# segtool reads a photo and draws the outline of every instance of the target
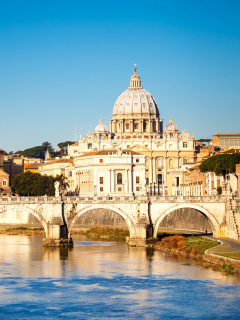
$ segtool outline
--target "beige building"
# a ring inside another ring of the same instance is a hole
[[[56,177],[58,175],[65,175],[65,171],[67,167],[72,166],[73,160],[71,159],[55,159],[55,160],[40,164],[38,167],[38,172],[43,175],[52,176]]]
[[[7,174],[4,170],[4,150],[0,149],[0,195],[9,195],[10,191],[9,186],[9,174]]]
[[[78,157],[74,158],[74,163],[72,167],[67,167],[65,176],[67,176],[70,187],[70,191],[82,195],[96,195],[100,196],[127,195],[140,194],[145,191],[145,162],[144,155],[131,150],[123,150],[119,149],[102,150],[89,152]]]
[[[183,182],[183,175],[184,171],[183,167],[185,163],[194,162],[196,158],[195,151],[195,142],[194,135],[191,135],[185,130],[181,133],[171,117],[169,123],[163,132],[163,121],[160,117],[160,112],[156,101],[151,94],[142,87],[140,77],[134,67],[134,73],[131,78],[129,88],[119,96],[113,108],[112,118],[110,121],[110,130],[104,125],[101,118],[93,133],[89,132],[86,137],[80,136],[80,140],[76,143],[68,147],[68,155],[74,158],[81,156],[88,152],[93,151],[109,149],[128,149],[143,154],[145,158],[145,184],[159,184],[163,185],[170,195],[173,191],[173,187],[178,186]]]

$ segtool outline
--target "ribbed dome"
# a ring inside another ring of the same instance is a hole
[[[141,87],[141,81],[136,71],[136,67],[135,66],[133,75],[131,78],[130,87],[119,96],[114,106],[113,112],[113,116],[117,115],[134,114],[152,114],[158,117],[159,115],[159,110],[156,102],[152,95],[147,91]]]
[[[107,127],[103,124],[103,122],[102,118],[101,118],[98,125],[96,127],[94,131],[96,133],[105,133],[109,132]]]
[[[174,124],[173,119],[171,116],[169,124],[166,126],[165,131],[179,131],[179,130],[178,126]]]

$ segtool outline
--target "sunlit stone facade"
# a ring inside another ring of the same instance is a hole
[[[159,184],[164,185],[164,189],[170,194],[176,194],[183,182],[183,174],[186,163],[191,163],[195,161],[195,142],[194,135],[191,135],[185,130],[181,133],[172,118],[163,131],[163,121],[160,117],[160,112],[156,101],[151,94],[142,87],[140,77],[134,67],[134,73],[131,78],[129,88],[118,97],[113,109],[112,118],[109,122],[110,126],[110,130],[104,125],[101,118],[93,133],[89,132],[85,138],[81,136],[78,142],[68,147],[68,155],[74,158],[76,163],[77,158],[88,152],[100,150],[116,149],[120,148],[135,151],[144,155],[145,159],[145,184]]]

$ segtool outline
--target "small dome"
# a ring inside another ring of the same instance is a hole
[[[98,125],[96,127],[94,131],[94,133],[107,133],[109,132],[107,127],[103,124],[103,122],[102,118],[101,118]]]
[[[121,115],[148,114],[155,115],[157,118],[159,115],[159,111],[156,100],[153,97],[149,92],[142,88],[140,78],[137,72],[135,66],[133,75],[131,78],[130,83],[130,87],[119,96],[114,106],[112,116]]]
[[[179,131],[179,130],[178,126],[174,124],[173,119],[171,116],[169,124],[166,126],[165,131]]]

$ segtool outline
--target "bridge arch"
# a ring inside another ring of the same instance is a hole
[[[71,234],[71,230],[77,219],[78,218],[85,213],[86,213],[89,211],[96,209],[108,209],[120,215],[125,221],[127,225],[131,239],[132,238],[134,237],[136,232],[135,227],[135,225],[130,216],[121,209],[120,208],[113,205],[105,204],[93,204],[95,205],[90,205],[76,210],[76,211],[73,218],[68,222],[68,228],[69,234]]]
[[[47,238],[48,236],[48,224],[41,214],[38,213],[38,208],[34,209],[26,205],[24,207],[24,211],[27,211],[27,213],[31,214],[37,218],[43,227]]]
[[[156,220],[154,224],[154,237],[157,237],[157,234],[158,228],[160,224],[167,215],[176,210],[181,209],[189,208],[194,209],[199,211],[206,216],[210,224],[214,235],[218,235],[220,230],[220,226],[217,220],[211,212],[207,209],[199,205],[191,204],[192,203],[186,204],[178,204],[171,207],[166,210],[160,214],[160,215]]]

